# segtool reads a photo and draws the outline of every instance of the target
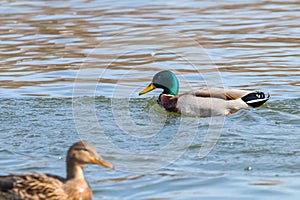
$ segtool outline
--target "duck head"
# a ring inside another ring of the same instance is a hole
[[[138,94],[141,95],[149,92],[155,89],[155,88],[159,88],[163,89],[163,94],[177,95],[179,86],[178,80],[174,73],[170,71],[166,70],[162,71],[161,71],[154,75],[154,76],[151,83],[143,90]]]
[[[67,156],[67,161],[68,163],[72,163],[80,165],[89,164],[95,164],[100,165],[104,167],[111,168],[113,168],[113,165],[103,159],[97,152],[94,146],[86,142],[81,141],[72,145],[68,151]]]

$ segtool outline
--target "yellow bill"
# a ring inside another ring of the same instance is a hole
[[[93,161],[94,164],[97,164],[102,166],[105,167],[113,169],[114,167],[112,164],[102,159],[98,159],[96,157]]]
[[[155,89],[156,88],[153,83],[150,83],[145,89],[140,92],[139,91],[139,95],[141,95],[149,92]]]

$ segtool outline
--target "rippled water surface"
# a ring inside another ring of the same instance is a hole
[[[2,1],[0,8],[0,141],[0,164],[1,174],[35,171],[44,172],[65,176],[64,164],[66,150],[74,142],[82,138],[94,144],[104,157],[115,165],[116,170],[109,170],[94,166],[87,166],[85,171],[94,193],[94,199],[298,199],[300,183],[299,107],[300,64],[300,3],[296,1],[261,1],[257,0],[241,1],[152,1],[75,1]],[[175,72],[180,82],[180,92],[205,86],[212,86],[262,90],[271,94],[271,99],[259,109],[242,110],[226,118],[190,118],[166,113],[155,104],[159,90],[140,97],[137,93],[150,82],[154,73],[167,68]]]

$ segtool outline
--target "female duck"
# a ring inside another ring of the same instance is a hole
[[[83,166],[85,164],[95,164],[110,168],[114,166],[107,162],[97,153],[95,148],[90,144],[86,142],[77,142],[70,147],[68,151],[66,163],[67,167],[67,179],[57,176],[48,174],[38,173],[13,174],[5,176],[0,176],[0,199],[17,200],[17,199],[36,200],[88,200],[92,199],[92,191],[84,177]]]
[[[205,88],[188,92],[180,95],[178,95],[178,91],[179,85],[177,77],[170,71],[166,70],[157,73],[153,78],[151,84],[143,90],[138,94],[141,95],[151,91],[156,88],[160,88],[164,90],[159,96],[158,100],[158,104],[164,108],[168,111],[175,112],[186,115],[193,116],[199,116],[206,117],[210,116],[227,115],[231,114],[243,108],[258,107],[265,103],[269,99],[269,95],[266,96],[263,92],[257,91],[252,91],[223,88]]]

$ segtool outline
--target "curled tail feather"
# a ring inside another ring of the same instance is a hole
[[[268,95],[266,95],[262,92],[256,91],[257,92],[253,92],[248,94],[241,98],[246,104],[254,108],[258,107],[262,105],[267,101],[268,101],[270,97],[269,93]]]

